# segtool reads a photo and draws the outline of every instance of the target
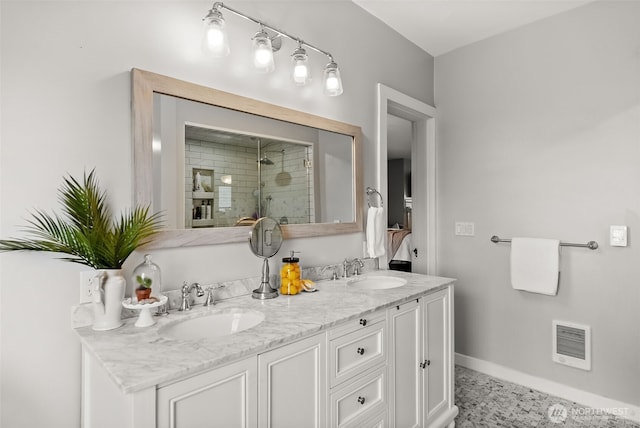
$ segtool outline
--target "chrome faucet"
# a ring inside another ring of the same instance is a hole
[[[205,292],[199,283],[193,283],[189,285],[185,281],[183,284],[181,291],[182,291],[182,296],[181,305],[178,311],[187,311],[191,309],[191,305],[189,301],[189,297],[191,292],[195,287],[196,291],[196,296],[200,297],[204,296]]]
[[[361,274],[360,268],[361,270],[364,266],[363,260],[356,258],[349,260],[345,258],[343,262],[343,273],[342,277],[347,278],[350,276],[349,269],[355,265],[355,268],[353,268],[353,275],[356,276]]]

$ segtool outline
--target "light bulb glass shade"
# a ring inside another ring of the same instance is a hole
[[[254,67],[258,72],[267,73],[272,72],[275,68],[273,52],[271,41],[267,34],[263,29],[254,35],[252,46],[253,44],[253,59]]]
[[[299,86],[306,85],[310,80],[310,74],[308,64],[308,57],[305,50],[300,47],[294,51],[292,55],[292,79],[295,84]]]
[[[325,95],[332,96],[338,96],[342,94],[343,90],[342,83],[339,70],[337,64],[333,61],[326,65],[324,72],[324,91]]]
[[[208,53],[215,57],[220,57],[227,56],[230,51],[227,34],[225,28],[225,21],[220,12],[216,10],[212,9],[203,20],[204,27],[203,42],[203,49]]]

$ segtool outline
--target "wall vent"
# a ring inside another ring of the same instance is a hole
[[[553,330],[552,336],[553,340],[553,346],[552,361],[559,363],[585,370],[591,370],[591,329],[589,326],[577,324],[569,322],[555,320],[552,322]]]

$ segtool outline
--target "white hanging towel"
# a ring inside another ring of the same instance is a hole
[[[559,240],[536,238],[512,238],[511,245],[511,282],[514,289],[555,296],[557,292],[559,277]]]
[[[385,254],[385,240],[386,228],[384,216],[384,211],[382,207],[369,207],[367,214],[367,222],[366,231],[367,249],[368,257],[375,258],[379,257]]]

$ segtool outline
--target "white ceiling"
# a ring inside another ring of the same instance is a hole
[[[353,2],[392,28],[425,51],[435,57],[458,48],[525,25],[533,22],[586,4],[594,0],[353,0]]]

